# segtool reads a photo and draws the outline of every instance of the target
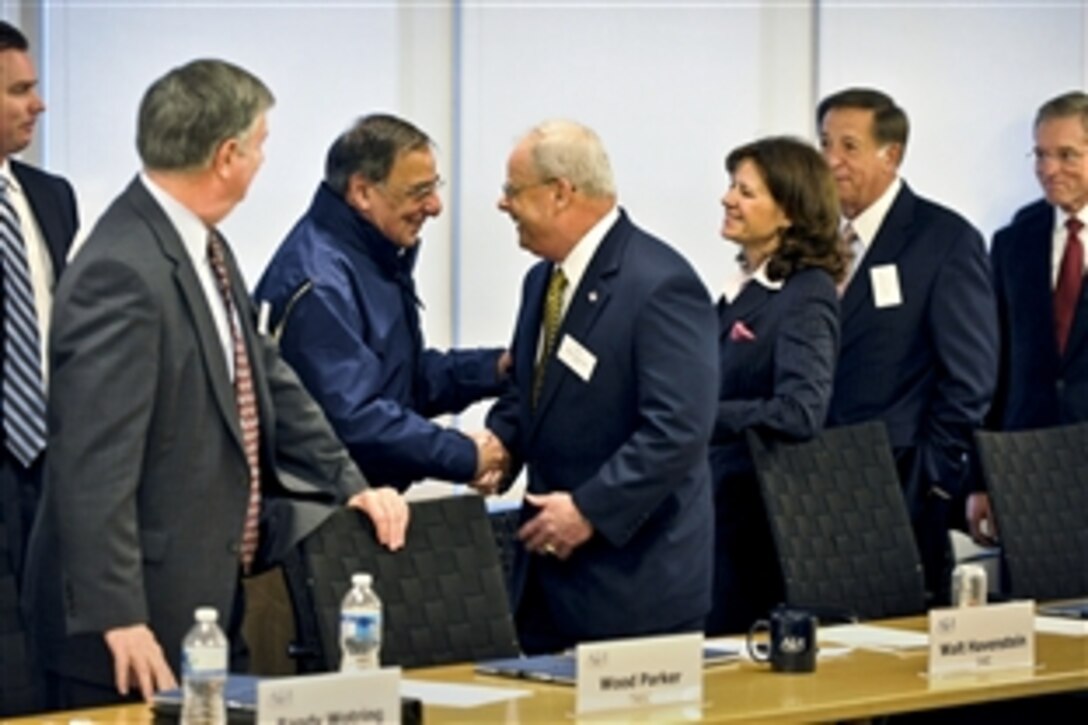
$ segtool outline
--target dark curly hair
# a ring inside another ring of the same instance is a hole
[[[753,163],[774,200],[790,220],[792,225],[783,232],[780,245],[767,261],[767,275],[772,280],[785,279],[804,268],[823,268],[838,282],[844,277],[847,266],[846,255],[839,231],[840,211],[834,179],[823,157],[808,143],[791,137],[767,137],[741,146],[732,150],[725,159],[726,170],[732,175],[741,162],[748,160]]]

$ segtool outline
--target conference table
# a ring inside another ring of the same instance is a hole
[[[672,722],[685,721],[716,723],[787,722],[821,722],[863,718],[1067,692],[1088,691],[1088,637],[1036,633],[1036,665],[1032,670],[958,676],[932,681],[926,676],[927,649],[891,652],[856,649],[844,655],[820,659],[816,672],[804,674],[773,673],[765,666],[746,661],[710,667],[705,672],[703,703],[692,705],[576,716],[574,687],[538,683],[475,674],[471,665],[445,666],[405,671],[404,679],[512,688],[529,691],[529,696],[469,709],[424,705],[424,724],[454,723]],[[96,723],[148,723],[153,718],[145,705],[127,705],[13,720],[12,723],[90,721]],[[924,616],[878,622],[899,629],[925,631],[928,622]]]

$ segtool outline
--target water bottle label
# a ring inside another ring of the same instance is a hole
[[[212,647],[190,646],[183,650],[183,661],[182,665],[183,673],[187,674],[196,673],[207,676],[214,675],[225,675],[227,670],[227,653],[224,647]]]
[[[379,616],[371,615],[356,615],[346,614],[341,616],[341,637],[350,639],[377,640],[381,635],[381,622]]]

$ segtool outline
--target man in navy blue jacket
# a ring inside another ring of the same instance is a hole
[[[848,89],[822,100],[817,113],[821,145],[836,181],[849,236],[858,240],[853,273],[841,299],[841,347],[827,425],[844,425],[876,419],[886,423],[931,597],[937,603],[947,596],[951,557],[948,531],[950,520],[962,521],[962,504],[977,472],[972,464],[973,434],[988,410],[996,382],[998,341],[995,305],[984,241],[978,231],[957,213],[915,194],[897,173],[905,152],[909,127],[906,114],[884,93],[870,89]]]
[[[1088,297],[1083,281],[1088,227],[1088,93],[1074,90],[1046,102],[1037,113],[1034,126],[1035,172],[1045,197],[1019,210],[1009,225],[995,233],[991,254],[1002,341],[1000,373],[990,423],[996,429],[1013,430],[1047,427],[1088,421]],[[994,532],[988,498],[980,491],[969,500],[968,519],[973,537],[986,544]],[[1071,276],[1070,300],[1063,306],[1059,301],[1063,288],[1062,271],[1068,269]],[[989,532],[981,523],[989,520]]]
[[[429,421],[432,416],[461,410],[473,402],[502,392],[510,358],[500,349],[440,352],[424,347],[412,274],[419,248],[419,233],[425,221],[440,214],[439,179],[429,137],[410,123],[387,114],[362,117],[334,142],[327,155],[325,176],[309,209],[278,249],[254,292],[258,304],[268,303],[283,357],[292,365],[369,481],[403,490],[424,477],[466,482],[499,465],[505,452],[490,435],[469,436]]]
[[[512,348],[514,385],[493,407],[486,422],[510,451],[513,466],[527,465],[528,482],[519,535],[525,545],[515,559],[511,594],[521,646],[528,653],[558,651],[587,640],[702,630],[710,604],[714,520],[707,449],[717,404],[717,321],[707,292],[689,264],[672,248],[634,225],[616,203],[612,172],[600,139],[591,130],[567,120],[538,125],[511,153],[500,208],[515,222],[521,246],[542,259],[526,274]]]

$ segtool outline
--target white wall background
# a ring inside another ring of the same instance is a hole
[[[1088,87],[1088,0],[866,0],[780,0],[643,2],[634,0],[464,2],[253,0],[69,0],[49,3],[0,0],[0,14],[27,29],[38,53],[48,108],[39,143],[28,154],[71,179],[79,194],[86,228],[135,173],[134,122],[138,99],[152,79],[195,56],[212,55],[238,62],[263,78],[277,95],[265,165],[246,201],[224,225],[253,284],[282,235],[309,204],[330,140],[358,114],[387,109],[412,119],[436,138],[442,174],[450,178],[444,215],[425,229],[426,244],[418,272],[428,338],[435,345],[503,344],[510,335],[522,273],[534,260],[517,248],[511,223],[494,208],[508,152],[519,136],[541,119],[569,115],[597,128],[611,153],[622,203],[636,220],[683,250],[714,292],[732,273],[734,251],[719,239],[724,155],[730,148],[760,135],[780,132],[814,138],[813,105],[821,95],[855,83],[877,86],[893,94],[911,116],[913,130],[903,173],[916,190],[960,210],[989,236],[1019,206],[1038,195],[1029,160],[1031,118],[1039,103],[1064,90]],[[477,410],[463,417],[470,427],[481,418]]]

